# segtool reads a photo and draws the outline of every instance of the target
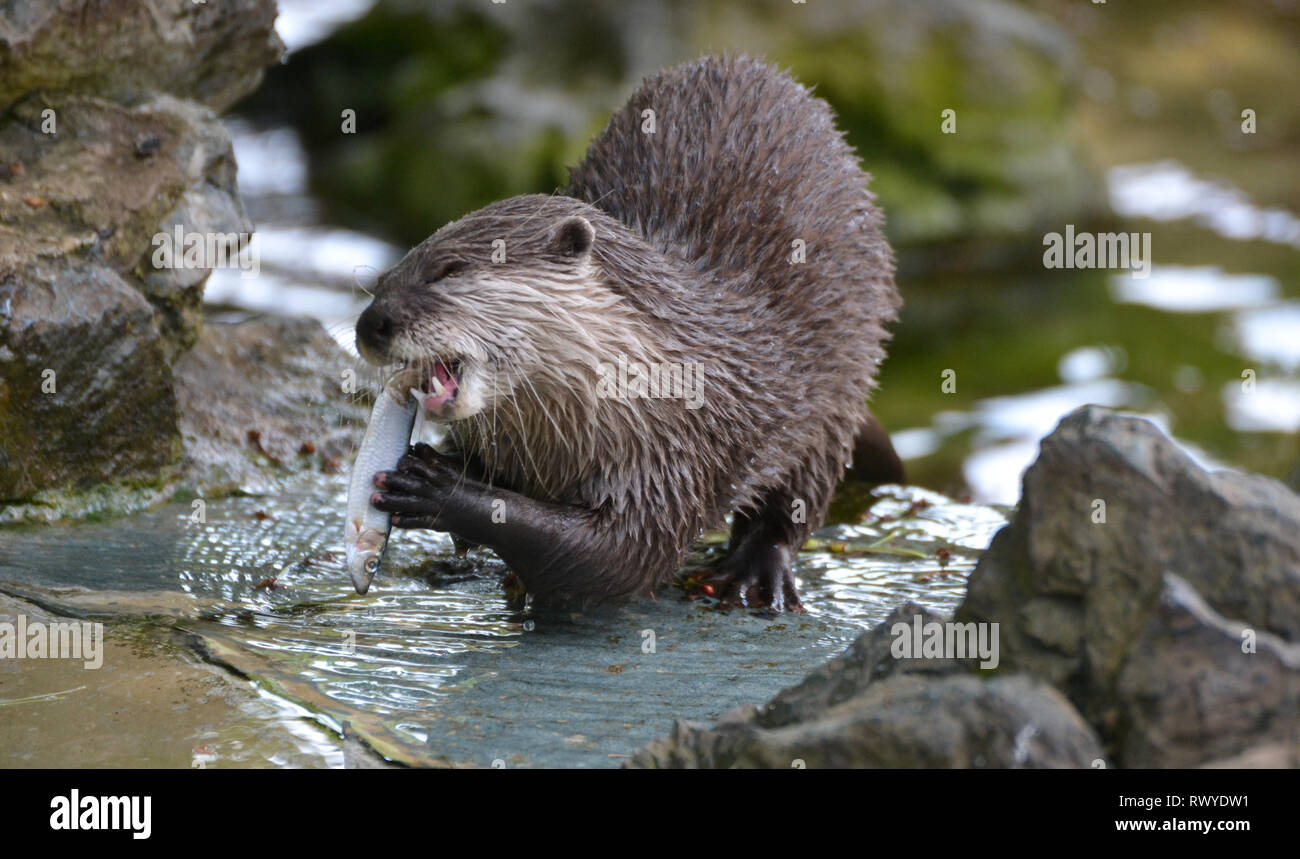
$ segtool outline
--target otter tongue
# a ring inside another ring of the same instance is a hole
[[[453,398],[457,390],[456,379],[441,361],[434,366],[434,377],[431,381],[434,391],[424,398],[424,404],[426,408],[435,411],[439,410],[444,404]]]

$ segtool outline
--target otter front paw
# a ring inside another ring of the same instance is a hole
[[[371,503],[376,509],[391,514],[391,525],[396,528],[424,528],[449,531],[446,520],[458,491],[465,488],[466,479],[460,463],[440,456],[427,445],[420,444],[415,446],[397,462],[396,470],[376,473],[373,484],[380,490],[371,495]]]

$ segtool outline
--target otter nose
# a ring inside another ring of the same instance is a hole
[[[372,302],[361,314],[356,325],[356,338],[358,349],[364,356],[381,361],[385,359],[393,334],[394,326],[391,318],[376,302]]]

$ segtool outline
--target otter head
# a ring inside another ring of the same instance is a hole
[[[494,203],[443,227],[379,278],[374,299],[356,322],[356,342],[361,355],[372,363],[402,367],[392,384],[400,390],[420,388],[426,413],[440,421],[464,420],[509,401],[515,409],[537,395],[537,389],[573,382],[565,376],[579,371],[572,354],[576,343],[588,341],[594,313],[617,299],[603,284],[592,256],[599,213],[585,203],[565,197],[525,196]]]

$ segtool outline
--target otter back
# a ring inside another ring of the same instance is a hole
[[[809,303],[838,301],[845,289],[866,293],[875,313],[863,322],[874,327],[895,318],[899,300],[893,285],[893,255],[880,233],[882,219],[867,188],[868,178],[838,129],[829,106],[787,75],[766,64],[745,57],[707,58],[663,72],[647,80],[590,146],[582,162],[571,170],[569,194],[604,209],[665,253],[675,254],[701,269],[736,278],[739,288],[767,291]],[[791,263],[797,239],[805,244],[805,263]],[[646,131],[647,111],[653,111],[653,134]]]

